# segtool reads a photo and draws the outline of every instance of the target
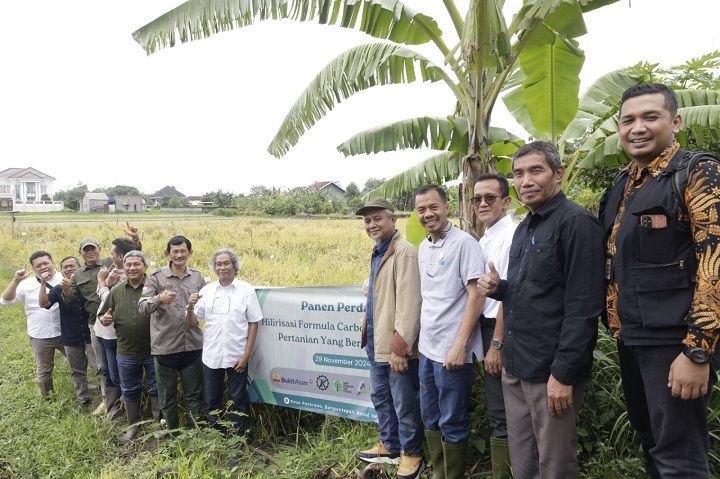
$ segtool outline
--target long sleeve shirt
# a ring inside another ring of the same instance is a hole
[[[598,319],[603,309],[604,279],[604,256],[603,233],[599,221],[560,192],[523,220],[516,229],[510,249],[507,280],[501,280],[498,291],[490,297],[503,300],[504,330],[503,366],[509,375],[530,382],[547,382],[551,373],[561,384],[574,385],[583,382],[591,375],[592,353],[596,340]]]

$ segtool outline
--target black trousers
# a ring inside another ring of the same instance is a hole
[[[651,478],[663,478],[704,479],[709,477],[708,454],[709,444],[707,418],[706,414],[712,388],[716,378],[714,370],[711,366],[708,394],[693,400],[674,398],[668,385],[668,376],[671,364],[682,351],[682,344],[654,346],[628,346],[618,340],[618,348],[623,389],[630,423],[640,434],[646,461],[647,472]]]
[[[484,377],[485,393],[487,404],[487,413],[491,429],[491,436],[495,438],[507,438],[507,426],[501,376],[493,376],[484,371]],[[486,318],[482,315],[480,320],[483,348],[485,355],[490,349],[496,322],[496,318]]]

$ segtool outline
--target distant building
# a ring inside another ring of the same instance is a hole
[[[142,197],[138,195],[116,195],[114,198],[115,212],[143,212],[143,207],[144,201]]]
[[[170,198],[174,197],[183,198],[187,197],[183,193],[179,192],[174,186],[169,186],[169,185],[162,188],[154,193],[150,195],[150,200],[153,206],[167,206]]]
[[[28,212],[37,211],[59,211],[63,209],[62,201],[55,202],[51,200],[53,177],[31,167],[25,168],[8,168],[0,172],[0,210],[8,211],[12,210]]]
[[[345,190],[336,183],[338,182],[330,181],[323,181],[321,182],[315,182],[307,188],[310,190],[319,191],[328,194],[332,195],[344,201],[345,199]]]
[[[80,212],[99,213],[105,213],[109,212],[109,199],[105,193],[98,193],[86,192],[80,204]]]

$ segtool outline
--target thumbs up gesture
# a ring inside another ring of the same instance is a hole
[[[106,312],[100,319],[101,324],[104,326],[108,326],[112,323],[113,319],[112,312],[112,308],[111,308],[106,311]]]
[[[176,299],[177,293],[173,290],[171,285],[167,284],[165,289],[158,296],[158,298],[161,303],[166,305],[171,303]]]
[[[500,278],[499,274],[495,268],[494,264],[491,260],[488,264],[489,269],[487,273],[480,277],[477,282],[478,291],[483,295],[486,296],[490,295],[496,292],[500,282]]]

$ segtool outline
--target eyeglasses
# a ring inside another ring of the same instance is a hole
[[[487,205],[491,205],[501,196],[497,195],[488,194],[484,195],[471,197],[471,201],[473,205],[479,205],[482,203],[483,199]]]

